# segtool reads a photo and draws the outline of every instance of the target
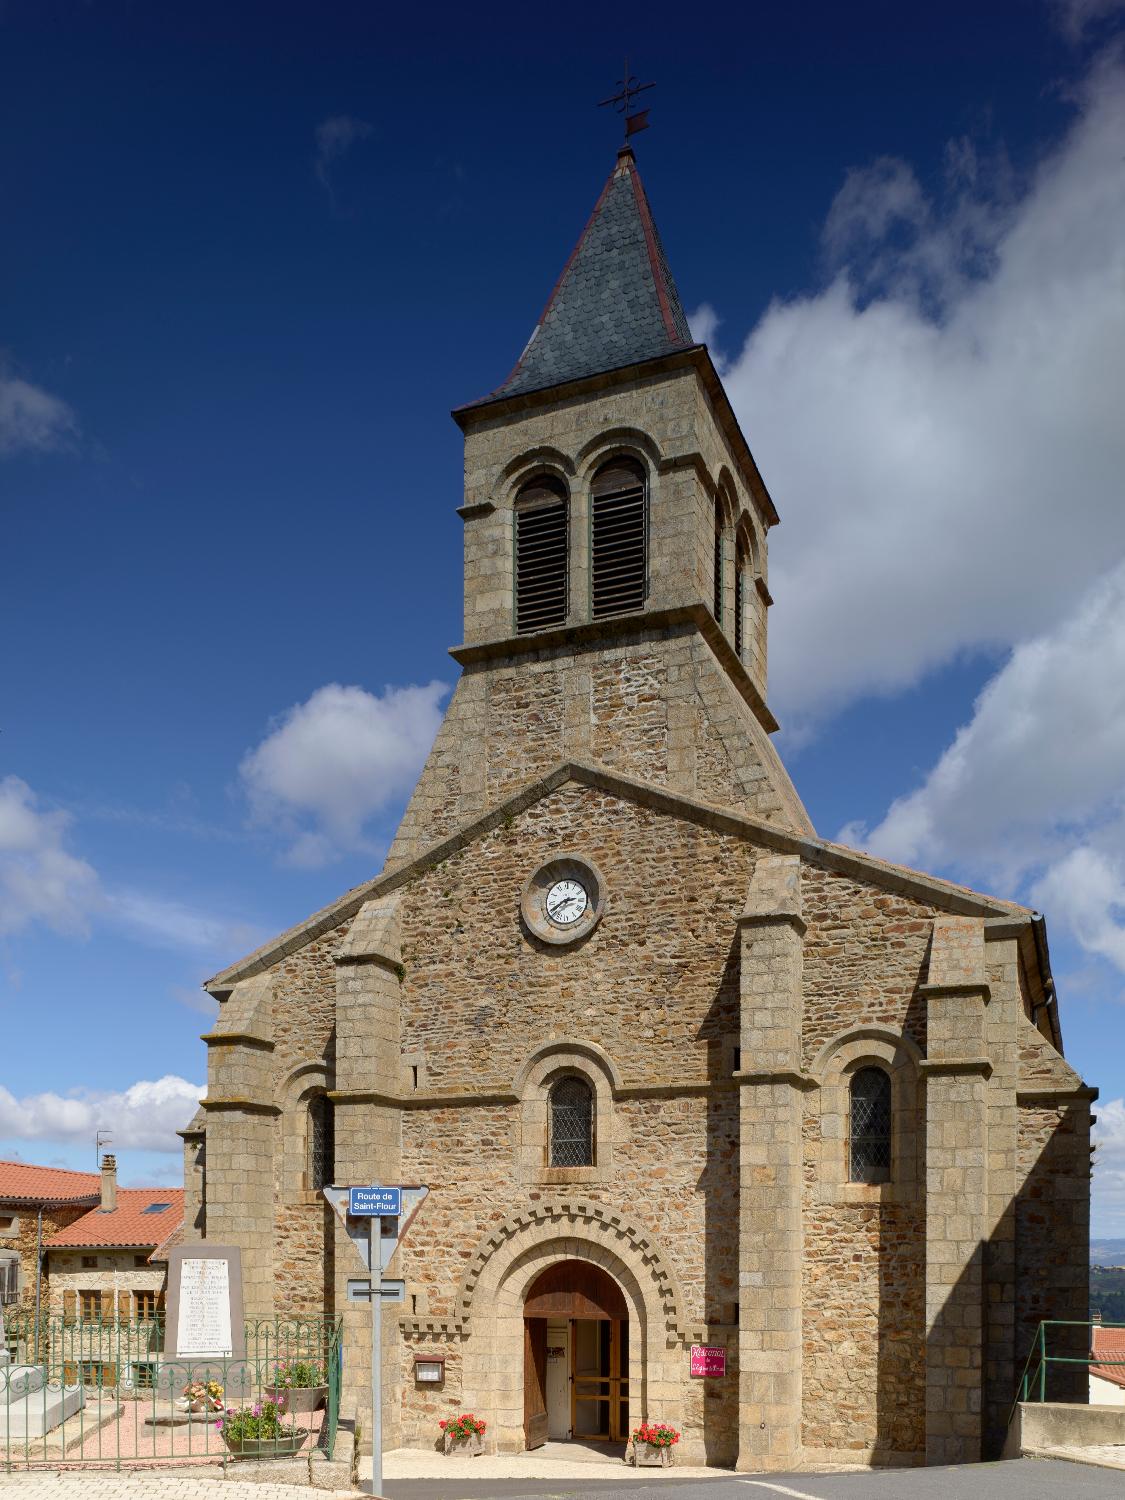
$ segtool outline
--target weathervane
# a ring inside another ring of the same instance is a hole
[[[639,84],[635,76],[630,74],[626,57],[623,78],[618,81],[619,91],[612,97],[599,101],[599,107],[612,105],[617,113],[624,116],[626,143],[630,136],[648,127],[648,109],[634,112],[631,106],[635,96],[655,86],[654,83]]]

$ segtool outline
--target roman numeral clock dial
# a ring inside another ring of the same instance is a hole
[[[590,933],[600,920],[606,905],[605,882],[593,862],[575,853],[555,857],[539,867],[529,878],[523,892],[520,910],[525,928],[530,935],[548,944],[561,945],[579,942]]]

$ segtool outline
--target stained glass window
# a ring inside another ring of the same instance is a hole
[[[872,1184],[890,1180],[891,1156],[891,1083],[889,1075],[880,1067],[864,1067],[852,1076],[850,1088],[850,1177],[852,1181]]]
[[[551,1166],[567,1167],[588,1166],[593,1164],[593,1100],[591,1086],[582,1079],[572,1076],[561,1079],[553,1085],[549,1095],[550,1135],[549,1161]]]

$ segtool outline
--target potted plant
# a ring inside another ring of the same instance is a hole
[[[283,1420],[284,1404],[274,1401],[262,1401],[249,1408],[227,1409],[215,1425],[232,1456],[245,1459],[270,1458],[295,1454],[309,1435],[307,1429],[298,1428]]]
[[[483,1452],[482,1438],[487,1426],[485,1421],[467,1413],[460,1415],[453,1419],[441,1420],[439,1426],[443,1434],[443,1447],[446,1455],[476,1456]]]
[[[632,1463],[637,1466],[654,1466],[667,1467],[672,1465],[673,1460],[672,1447],[680,1441],[680,1433],[668,1424],[660,1423],[643,1423],[632,1431],[630,1455]]]
[[[190,1413],[209,1413],[218,1412],[223,1409],[224,1387],[215,1380],[189,1382],[183,1389],[182,1396]]]
[[[314,1412],[325,1402],[328,1392],[326,1367],[322,1364],[298,1359],[285,1365],[276,1365],[272,1384],[265,1386],[267,1396],[273,1401],[283,1403],[287,1412],[304,1414]]]

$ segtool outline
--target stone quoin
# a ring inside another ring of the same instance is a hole
[[[426,1183],[432,1191],[388,1273],[406,1280],[405,1305],[384,1311],[385,1446],[435,1447],[439,1420],[467,1411],[487,1421],[486,1446],[510,1453],[552,1438],[624,1439],[643,1420],[678,1429],[677,1460],[776,1470],[812,1462],[949,1463],[997,1454],[1023,1360],[1039,1318],[1085,1319],[1091,1089],[1065,1063],[1044,925],[1037,913],[819,839],[769,737],[777,727],[767,703],[768,534],[779,517],[706,348],[692,339],[630,148],[624,148],[520,361],[499,389],[453,413],[465,436],[464,621],[459,682],[382,872],[208,982],[221,1008],[208,1042],[208,1091],[185,1136],[186,1234],[241,1248],[247,1316],[339,1312],[345,1321],[344,1415],[368,1400],[367,1309],[345,1301],[353,1251],[320,1192],[324,1184]]]

